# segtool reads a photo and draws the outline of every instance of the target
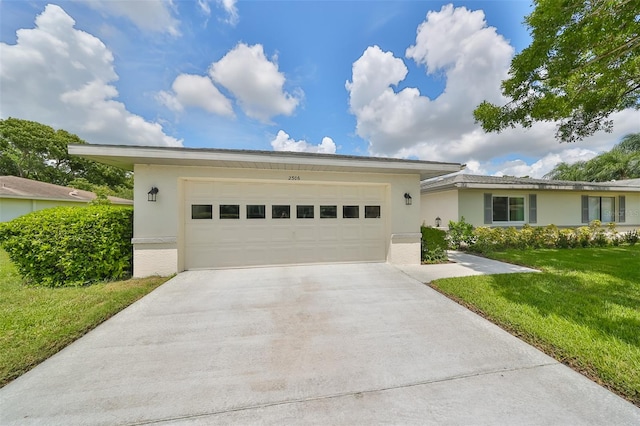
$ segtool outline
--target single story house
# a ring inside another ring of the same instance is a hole
[[[520,227],[525,224],[536,226],[545,226],[551,224],[561,227],[577,227],[586,225],[595,220],[600,220],[604,224],[614,222],[621,231],[640,228],[640,179],[596,183],[508,177],[484,176],[465,174],[458,174],[426,180],[421,185],[421,208],[423,224],[435,226],[437,218],[442,227],[446,227],[450,221],[458,221],[464,216],[465,221],[477,227],[482,226]]]
[[[287,152],[97,145],[69,145],[68,153],[134,171],[134,276],[167,275],[185,270],[252,266],[341,262],[363,262],[420,263],[420,227],[422,220],[419,198],[421,180],[462,170],[460,164],[381,158]]]
[[[61,206],[78,206],[85,205],[97,197],[95,193],[14,176],[0,176],[0,222],[6,222],[23,215],[34,211]],[[115,197],[107,197],[113,204],[132,205],[133,201]]]

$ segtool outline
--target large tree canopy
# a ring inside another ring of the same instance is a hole
[[[563,142],[572,142],[580,140],[600,130],[611,131],[613,123],[609,118],[612,113],[630,108],[640,109],[640,0],[534,0],[535,10],[524,19],[530,29],[533,40],[531,45],[513,58],[508,79],[502,82],[502,93],[511,101],[502,106],[492,104],[485,101],[476,108],[473,115],[486,131],[498,131],[518,125],[529,127],[536,121],[551,121],[559,123],[556,137]]]
[[[560,163],[550,172],[544,178],[577,181],[603,182],[616,180],[640,178],[640,133],[626,135],[620,143],[615,146],[612,150],[601,154],[588,161],[578,162],[570,165],[566,163]]]
[[[108,188],[111,194],[123,196],[129,198],[132,186],[132,180],[130,174],[120,169],[77,157],[70,156],[67,151],[68,144],[82,144],[87,143],[75,135],[62,130],[55,130],[48,126],[36,122],[12,118],[0,120],[0,175],[12,175],[65,186],[72,185],[78,189],[95,190]]]

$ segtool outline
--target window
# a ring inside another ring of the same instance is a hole
[[[212,211],[212,205],[191,205],[191,219],[212,219],[213,216]]]
[[[247,205],[246,208],[246,214],[247,219],[265,219],[265,205]]]
[[[524,221],[524,197],[509,197],[509,221],[517,221],[521,222]]]
[[[272,219],[286,219],[290,218],[290,206],[288,205],[273,205],[272,208]]]
[[[520,222],[524,221],[524,197],[513,197],[495,196],[493,198],[492,205],[493,209],[492,218],[493,222]]]
[[[239,219],[240,206],[238,205],[222,205],[222,203],[219,207],[220,219]]]
[[[337,206],[333,205],[334,206],[320,206],[320,217],[321,219],[328,218],[337,218]]]
[[[380,206],[365,206],[365,218],[380,218]]]
[[[588,222],[595,220],[599,220],[604,223],[615,222],[615,197],[596,197],[588,196]]]
[[[359,218],[359,206],[355,205],[356,206],[350,205],[348,206],[343,206],[343,218]]]
[[[300,219],[310,219],[314,218],[314,206],[312,205],[298,205],[297,208],[297,218]]]
[[[601,221],[606,223],[615,222],[615,197],[600,197],[601,205]]]

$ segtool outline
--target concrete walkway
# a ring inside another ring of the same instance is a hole
[[[192,425],[231,424],[286,424],[351,425],[372,424],[469,425],[523,424],[532,425],[640,425],[639,409],[388,264],[345,264],[183,272],[37,367],[0,390],[0,425],[115,425],[150,424]]]
[[[427,283],[437,279],[477,275],[515,273],[534,272],[539,272],[538,270],[497,261],[456,251],[448,251],[449,260],[454,263],[425,265],[397,265],[398,268],[410,276],[423,283]]]

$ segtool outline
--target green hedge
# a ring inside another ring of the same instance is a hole
[[[73,286],[83,285],[98,281],[121,279],[131,274],[132,266],[132,229],[133,209],[126,207],[118,207],[107,205],[94,205],[85,207],[60,207],[38,211],[22,216],[0,226],[0,244],[5,249],[23,277],[30,284],[52,287]]]
[[[424,226],[421,227],[422,239],[422,262],[427,263],[435,263],[444,262],[448,260],[447,252],[448,244],[445,231],[435,228]]]
[[[635,245],[640,238],[636,230],[621,233],[616,230],[615,224],[609,224],[605,227],[598,221],[593,221],[589,225],[576,228],[565,228],[561,229],[554,225],[550,225],[543,227],[532,227],[526,223],[520,230],[513,227],[504,228],[500,227],[491,228],[487,227],[479,227],[472,230],[473,238],[466,248],[471,251],[482,253],[512,249],[566,248],[616,246],[623,244]]]

